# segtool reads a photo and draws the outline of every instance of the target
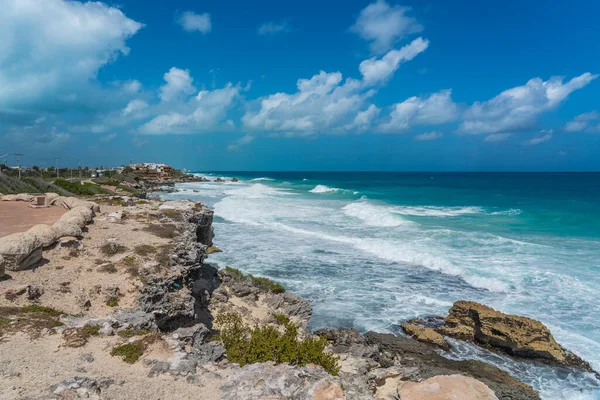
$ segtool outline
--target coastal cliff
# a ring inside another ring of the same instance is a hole
[[[435,399],[448,399],[457,392],[465,399],[539,399],[539,395],[530,387],[493,366],[477,361],[458,361],[444,358],[434,345],[407,337],[370,332],[363,335],[351,329],[310,331],[307,326],[313,310],[308,302],[264,278],[248,276],[232,268],[218,269],[206,262],[208,250],[213,244],[212,210],[201,204],[188,201],[163,201],[125,198],[98,198],[88,205],[93,214],[77,237],[62,238],[55,244],[43,247],[40,261],[29,269],[12,272],[10,278],[0,282],[0,289],[5,295],[0,304],[1,365],[0,394],[5,398],[87,398],[110,399],[196,398],[233,399],[287,398],[302,399],[417,399],[433,385],[438,388]],[[231,322],[245,333],[234,345],[226,336]],[[257,341],[265,335],[270,338],[263,344],[245,341],[250,336]],[[256,343],[264,350],[256,353]]]

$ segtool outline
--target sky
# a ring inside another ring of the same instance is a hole
[[[117,166],[133,162],[162,162],[196,171],[235,170],[466,171],[600,171],[600,22],[600,2],[588,0],[542,2],[532,1],[493,1],[291,0],[287,1],[179,0],[166,1],[130,0],[95,2],[56,0],[0,0],[0,156],[8,152],[8,165],[16,165],[15,153],[23,153],[22,165],[50,166],[59,156],[61,165]]]

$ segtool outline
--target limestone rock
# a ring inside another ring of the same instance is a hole
[[[16,201],[17,196],[15,195],[3,195],[2,197],[2,201]]]
[[[421,382],[402,382],[398,388],[398,396],[403,400],[454,400],[458,399],[465,400],[498,400],[493,391],[487,386],[478,380],[468,377],[460,375],[441,375],[432,377]]]
[[[81,227],[75,223],[71,221],[59,220],[52,226],[56,232],[59,238],[67,236],[81,237],[83,233]]]
[[[49,204],[56,198],[60,196],[56,193],[48,192],[49,193],[45,193],[46,197],[46,203]]]
[[[265,399],[325,400],[338,400],[345,399],[344,393],[338,379],[328,374],[321,368],[313,366],[297,367],[286,364],[273,365],[272,363],[258,363],[244,366],[229,376],[221,388],[222,399],[229,400],[248,399],[246,400]]]
[[[71,399],[100,399],[100,391],[101,393],[100,385],[96,381],[86,377],[73,377],[57,384],[52,387],[52,393],[60,398]]]
[[[46,247],[51,245],[57,241],[58,237],[56,230],[52,226],[44,224],[37,224],[27,231],[37,236],[41,243],[42,247]]]
[[[401,324],[403,331],[417,340],[426,343],[432,344],[445,350],[450,350],[450,346],[449,344],[440,333],[436,332],[433,328],[428,327],[424,327],[409,322]]]
[[[16,195],[16,199],[14,200],[18,201],[31,202],[35,197],[29,194],[23,193],[21,193]]]
[[[8,270],[15,271],[26,269],[40,260],[42,255],[42,243],[38,237],[34,234],[29,232],[17,233],[0,238],[0,269],[4,268]]]
[[[550,331],[543,323],[527,317],[504,314],[489,307],[475,302],[465,301],[459,301],[454,304],[445,320],[445,325],[436,329],[439,333],[465,340],[469,340],[504,351],[510,355],[544,361],[555,364],[565,366],[579,367],[589,371],[593,371],[589,364],[577,356],[567,351],[556,342]]]

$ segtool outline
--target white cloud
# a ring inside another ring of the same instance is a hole
[[[564,125],[564,130],[567,132],[579,132],[596,133],[600,133],[600,114],[596,111],[591,111],[593,112],[584,113],[577,116],[571,121]]]
[[[99,141],[106,142],[110,141],[117,137],[117,133],[112,133],[110,134],[105,136],[99,139],[101,140]]]
[[[184,70],[174,67],[172,67],[168,72],[164,74],[164,79],[167,83],[161,87],[159,96],[162,101],[170,101],[182,95],[191,95],[196,92],[196,88],[192,85],[193,79],[190,75],[189,70]]]
[[[254,141],[254,136],[250,135],[245,135],[228,146],[228,151],[234,151],[239,150],[244,146]]]
[[[141,126],[137,131],[144,134],[181,134],[198,133],[225,129],[232,130],[235,126],[234,122],[227,118],[228,111],[233,107],[243,88],[239,85],[228,83],[225,87],[210,91],[204,90],[186,101],[180,101],[159,105],[150,111],[155,117]]]
[[[260,35],[273,35],[275,34],[289,32],[291,28],[287,22],[282,21],[280,22],[268,22],[263,24],[258,28],[257,33]]]
[[[457,132],[465,134],[484,134],[525,131],[534,127],[539,115],[555,108],[568,97],[570,93],[584,87],[594,80],[597,76],[587,72],[564,83],[561,77],[553,77],[547,81],[537,78],[529,80],[525,85],[506,90],[490,100],[483,102],[476,102],[464,113],[464,120],[460,125]]]
[[[89,83],[95,80],[100,68],[118,57],[130,53],[125,41],[135,34],[143,25],[125,16],[122,11],[99,2],[85,2],[58,0],[3,0],[0,15],[0,96],[0,109],[15,109],[28,112],[47,108],[56,111],[61,104],[74,104],[80,107],[99,91]]]
[[[486,142],[490,143],[494,143],[504,141],[508,139],[513,134],[509,133],[494,133],[496,134],[491,134],[486,136],[483,141]]]
[[[418,141],[429,141],[438,139],[444,136],[443,133],[433,131],[428,133],[424,133],[414,136],[413,140]]]
[[[211,19],[208,13],[201,14],[197,14],[192,11],[184,11],[177,20],[179,24],[185,31],[189,32],[198,31],[205,34],[211,31]]]
[[[400,103],[395,104],[389,117],[388,121],[384,122],[379,125],[378,130],[385,133],[403,133],[407,131],[414,125],[434,125],[441,124],[453,121],[457,119],[459,114],[459,106],[451,99],[451,90],[447,89],[433,94],[426,98],[412,97]]]
[[[409,7],[391,6],[384,0],[378,0],[362,10],[356,22],[350,29],[354,32],[358,34],[364,39],[371,42],[371,50],[375,53],[382,53],[387,51],[393,47],[395,43],[401,40],[408,35],[420,32],[424,29],[414,18],[405,15],[410,9]]]
[[[419,54],[427,49],[430,42],[419,37],[407,45],[398,50],[391,50],[379,60],[376,56],[360,62],[359,69],[366,84],[373,84],[385,81],[390,78],[402,62],[410,61]]]
[[[148,106],[148,102],[147,104],[144,100],[134,99],[128,103],[126,107],[122,110],[122,114],[125,116],[136,113],[137,112],[146,109]]]
[[[531,146],[535,146],[551,140],[553,135],[553,130],[544,130],[546,131],[541,131],[539,135],[523,142],[522,144],[524,145]]]

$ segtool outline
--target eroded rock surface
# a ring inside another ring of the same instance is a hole
[[[487,386],[478,380],[468,377],[460,375],[444,375],[432,377],[421,382],[403,382],[399,385],[398,390],[399,398],[403,400],[454,400],[458,399],[465,400],[498,400],[493,391]]]

